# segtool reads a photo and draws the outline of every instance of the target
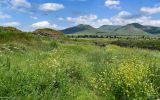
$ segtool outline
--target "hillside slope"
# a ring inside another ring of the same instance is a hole
[[[110,33],[113,35],[125,35],[129,36],[140,35],[149,35],[149,33],[148,33],[143,30],[143,26],[139,24],[135,23],[131,23],[133,24],[129,24],[125,26],[123,26],[117,29]]]
[[[120,25],[104,25],[100,27],[97,29],[103,32],[111,32],[121,27]]]
[[[151,34],[155,34],[153,35],[157,34],[160,34],[160,27],[148,26],[143,26],[142,31],[143,29],[146,33],[147,32]]]
[[[80,24],[80,25],[69,28],[62,30],[60,31],[66,34],[75,35],[98,35],[102,32],[101,31],[89,25]]]
[[[104,25],[98,28],[95,28],[89,25],[85,25],[81,24],[77,26],[68,28],[60,31],[64,33],[66,34],[77,35],[123,35],[132,36],[136,35],[134,36],[141,35],[139,36],[144,35],[155,35],[160,34],[160,27],[148,26],[143,25],[136,23],[132,23],[124,26],[116,25]]]
[[[20,52],[28,52],[36,50],[37,51],[45,51],[52,50],[55,46],[56,48],[56,41],[55,41],[52,39],[48,37],[44,37],[37,35],[35,35],[30,32],[29,33],[25,32],[0,32],[0,52],[4,53],[8,53],[13,52],[13,53]]]

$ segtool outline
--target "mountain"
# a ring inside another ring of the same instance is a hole
[[[151,34],[160,34],[160,27],[148,26],[144,26],[142,29],[147,32]]]
[[[144,26],[137,23],[131,23],[133,24],[129,24],[135,26],[137,28],[141,29],[146,32],[152,34],[160,34],[160,27],[150,26]]]
[[[124,33],[130,35],[130,34],[134,35],[138,35],[153,34],[160,34],[160,27],[151,26],[147,26],[136,23],[132,23],[130,24],[129,24],[125,26],[123,26],[119,28],[112,32],[112,34],[116,33],[116,34],[120,33],[118,34],[124,34],[121,32],[126,32]]]
[[[52,38],[56,39],[60,38],[64,36],[62,32],[57,31],[53,29],[48,28],[44,28],[42,29],[38,29],[33,32],[33,34],[39,35],[52,37]]]
[[[132,35],[130,36],[135,35],[149,35],[149,33],[143,30],[144,26],[137,23],[131,23],[133,24],[129,24],[121,27],[115,30],[110,34],[115,35],[130,35],[128,36]]]
[[[137,35],[145,35],[160,34],[160,27],[149,26],[145,26],[138,23],[132,23],[124,26],[116,25],[104,25],[98,28],[95,28],[89,25],[85,25],[81,24],[77,26],[71,27],[60,31],[66,34],[79,35],[132,35],[130,36]]]
[[[80,25],[72,27],[62,30],[60,31],[66,34],[73,34],[76,35],[74,34],[79,35],[95,35],[100,33],[101,32],[97,29],[89,25],[80,24]]]
[[[120,25],[104,25],[100,27],[97,29],[104,32],[111,32],[121,27]]]

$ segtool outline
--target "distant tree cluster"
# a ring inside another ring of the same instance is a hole
[[[126,39],[127,40],[134,39],[132,40],[142,39],[146,40],[159,39],[160,41],[160,37],[156,36],[149,36],[145,35],[147,36],[143,35],[145,36],[140,35],[136,35],[132,36],[128,35],[129,36],[125,35],[69,35],[66,37],[73,38],[104,38],[115,39],[119,39],[117,40],[122,39]]]

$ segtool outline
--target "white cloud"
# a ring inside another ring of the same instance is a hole
[[[142,24],[144,25],[148,25],[160,27],[160,20],[156,20],[151,18],[152,17],[145,17],[147,18],[143,17],[145,18],[141,20],[143,21]]]
[[[65,19],[63,17],[59,17],[58,20],[63,21]]]
[[[118,0],[106,0],[105,2],[105,6],[106,6],[112,9],[120,9],[120,5],[119,7],[120,3],[120,1]]]
[[[140,10],[141,12],[151,14],[160,13],[160,6],[156,6],[154,7],[142,7]]]
[[[116,25],[124,25],[132,23],[138,23],[144,25],[159,26],[160,26],[160,20],[156,20],[149,16],[135,16],[132,14],[128,12],[124,11],[121,12],[117,14],[119,15],[113,17],[110,19],[113,24]]]
[[[30,18],[35,19],[35,20],[39,18],[35,16],[30,16]]]
[[[56,28],[57,26],[57,25],[49,23],[48,21],[42,21],[35,23],[31,25],[31,27],[36,28]]]
[[[11,0],[11,3],[14,8],[30,8],[31,7],[31,3],[27,2],[29,1],[23,0]]]
[[[93,23],[95,24],[92,26],[96,27],[99,27],[103,25],[112,25],[113,24],[111,20],[110,22],[110,19],[104,18],[105,19],[100,19]]]
[[[69,22],[72,22],[76,24],[86,24],[90,25],[94,27],[99,27],[103,25],[124,25],[132,23],[138,23],[143,25],[147,25],[156,26],[160,27],[160,20],[156,20],[149,16],[134,15],[129,12],[125,11],[122,11],[117,14],[117,15],[110,18],[104,18],[100,19],[95,15],[81,16],[73,18],[74,17],[68,17],[65,19]]]
[[[2,24],[4,26],[18,26],[22,25],[18,22],[7,22]]]
[[[126,11],[122,11],[118,13],[117,17],[123,18],[127,17],[132,16],[132,14]]]
[[[87,24],[95,27],[99,27],[103,25],[107,25],[105,24],[109,25],[113,24],[112,23],[110,20],[106,18],[107,19],[97,19],[99,18],[95,15],[91,14],[91,15],[80,16],[75,18],[71,17],[67,17],[66,20],[70,22],[73,22],[77,24]]]
[[[40,10],[45,11],[55,11],[60,10],[64,8],[64,5],[63,4],[53,3],[43,3],[45,4],[41,4],[39,7]]]
[[[67,21],[72,22],[76,22],[78,24],[87,24],[97,19],[97,16],[95,15],[91,15],[93,14],[90,15],[86,16],[88,15],[84,16],[80,16],[75,18],[71,17],[67,17]]]
[[[7,14],[5,14],[2,12],[0,12],[0,19],[11,18],[11,16]]]

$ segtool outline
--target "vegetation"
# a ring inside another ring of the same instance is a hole
[[[150,26],[146,26],[136,23],[132,23],[124,26],[114,25],[104,25],[98,28],[95,28],[91,26],[87,25],[83,25],[83,24],[73,27],[62,30],[62,32],[68,35],[80,36],[89,35],[106,36],[116,36],[114,35],[119,36],[141,36],[156,35],[160,34],[160,28],[158,27]]]
[[[67,100],[65,99],[74,100],[139,100],[155,100],[160,98],[160,86],[159,88],[160,80],[160,51],[153,51],[134,48],[126,48],[120,47],[113,45],[109,45],[105,47],[100,47],[92,44],[90,40],[83,40],[87,44],[80,43],[79,40],[68,43],[63,44],[51,38],[46,37],[39,35],[33,35],[32,33],[16,32],[0,32],[0,99],[29,99],[38,100],[36,99],[44,100]],[[110,41],[105,39],[101,40],[98,41]]]
[[[160,40],[117,40],[119,41],[114,41],[110,44],[113,44],[125,47],[133,47],[142,48],[154,50],[160,50]]]
[[[20,32],[22,31],[14,27],[6,27],[0,26],[0,32]]]
[[[73,27],[72,27],[62,30],[63,33],[70,35],[95,35],[99,32],[101,32],[97,29],[96,29],[93,27],[89,25],[85,25],[81,24],[80,25]]]
[[[33,34],[45,36],[52,37],[53,39],[57,39],[64,38],[65,37],[63,33],[60,32],[53,29],[47,28],[43,28],[45,29],[38,29],[33,32]]]
[[[104,25],[100,27],[97,29],[103,32],[111,32],[123,26],[117,25]]]

